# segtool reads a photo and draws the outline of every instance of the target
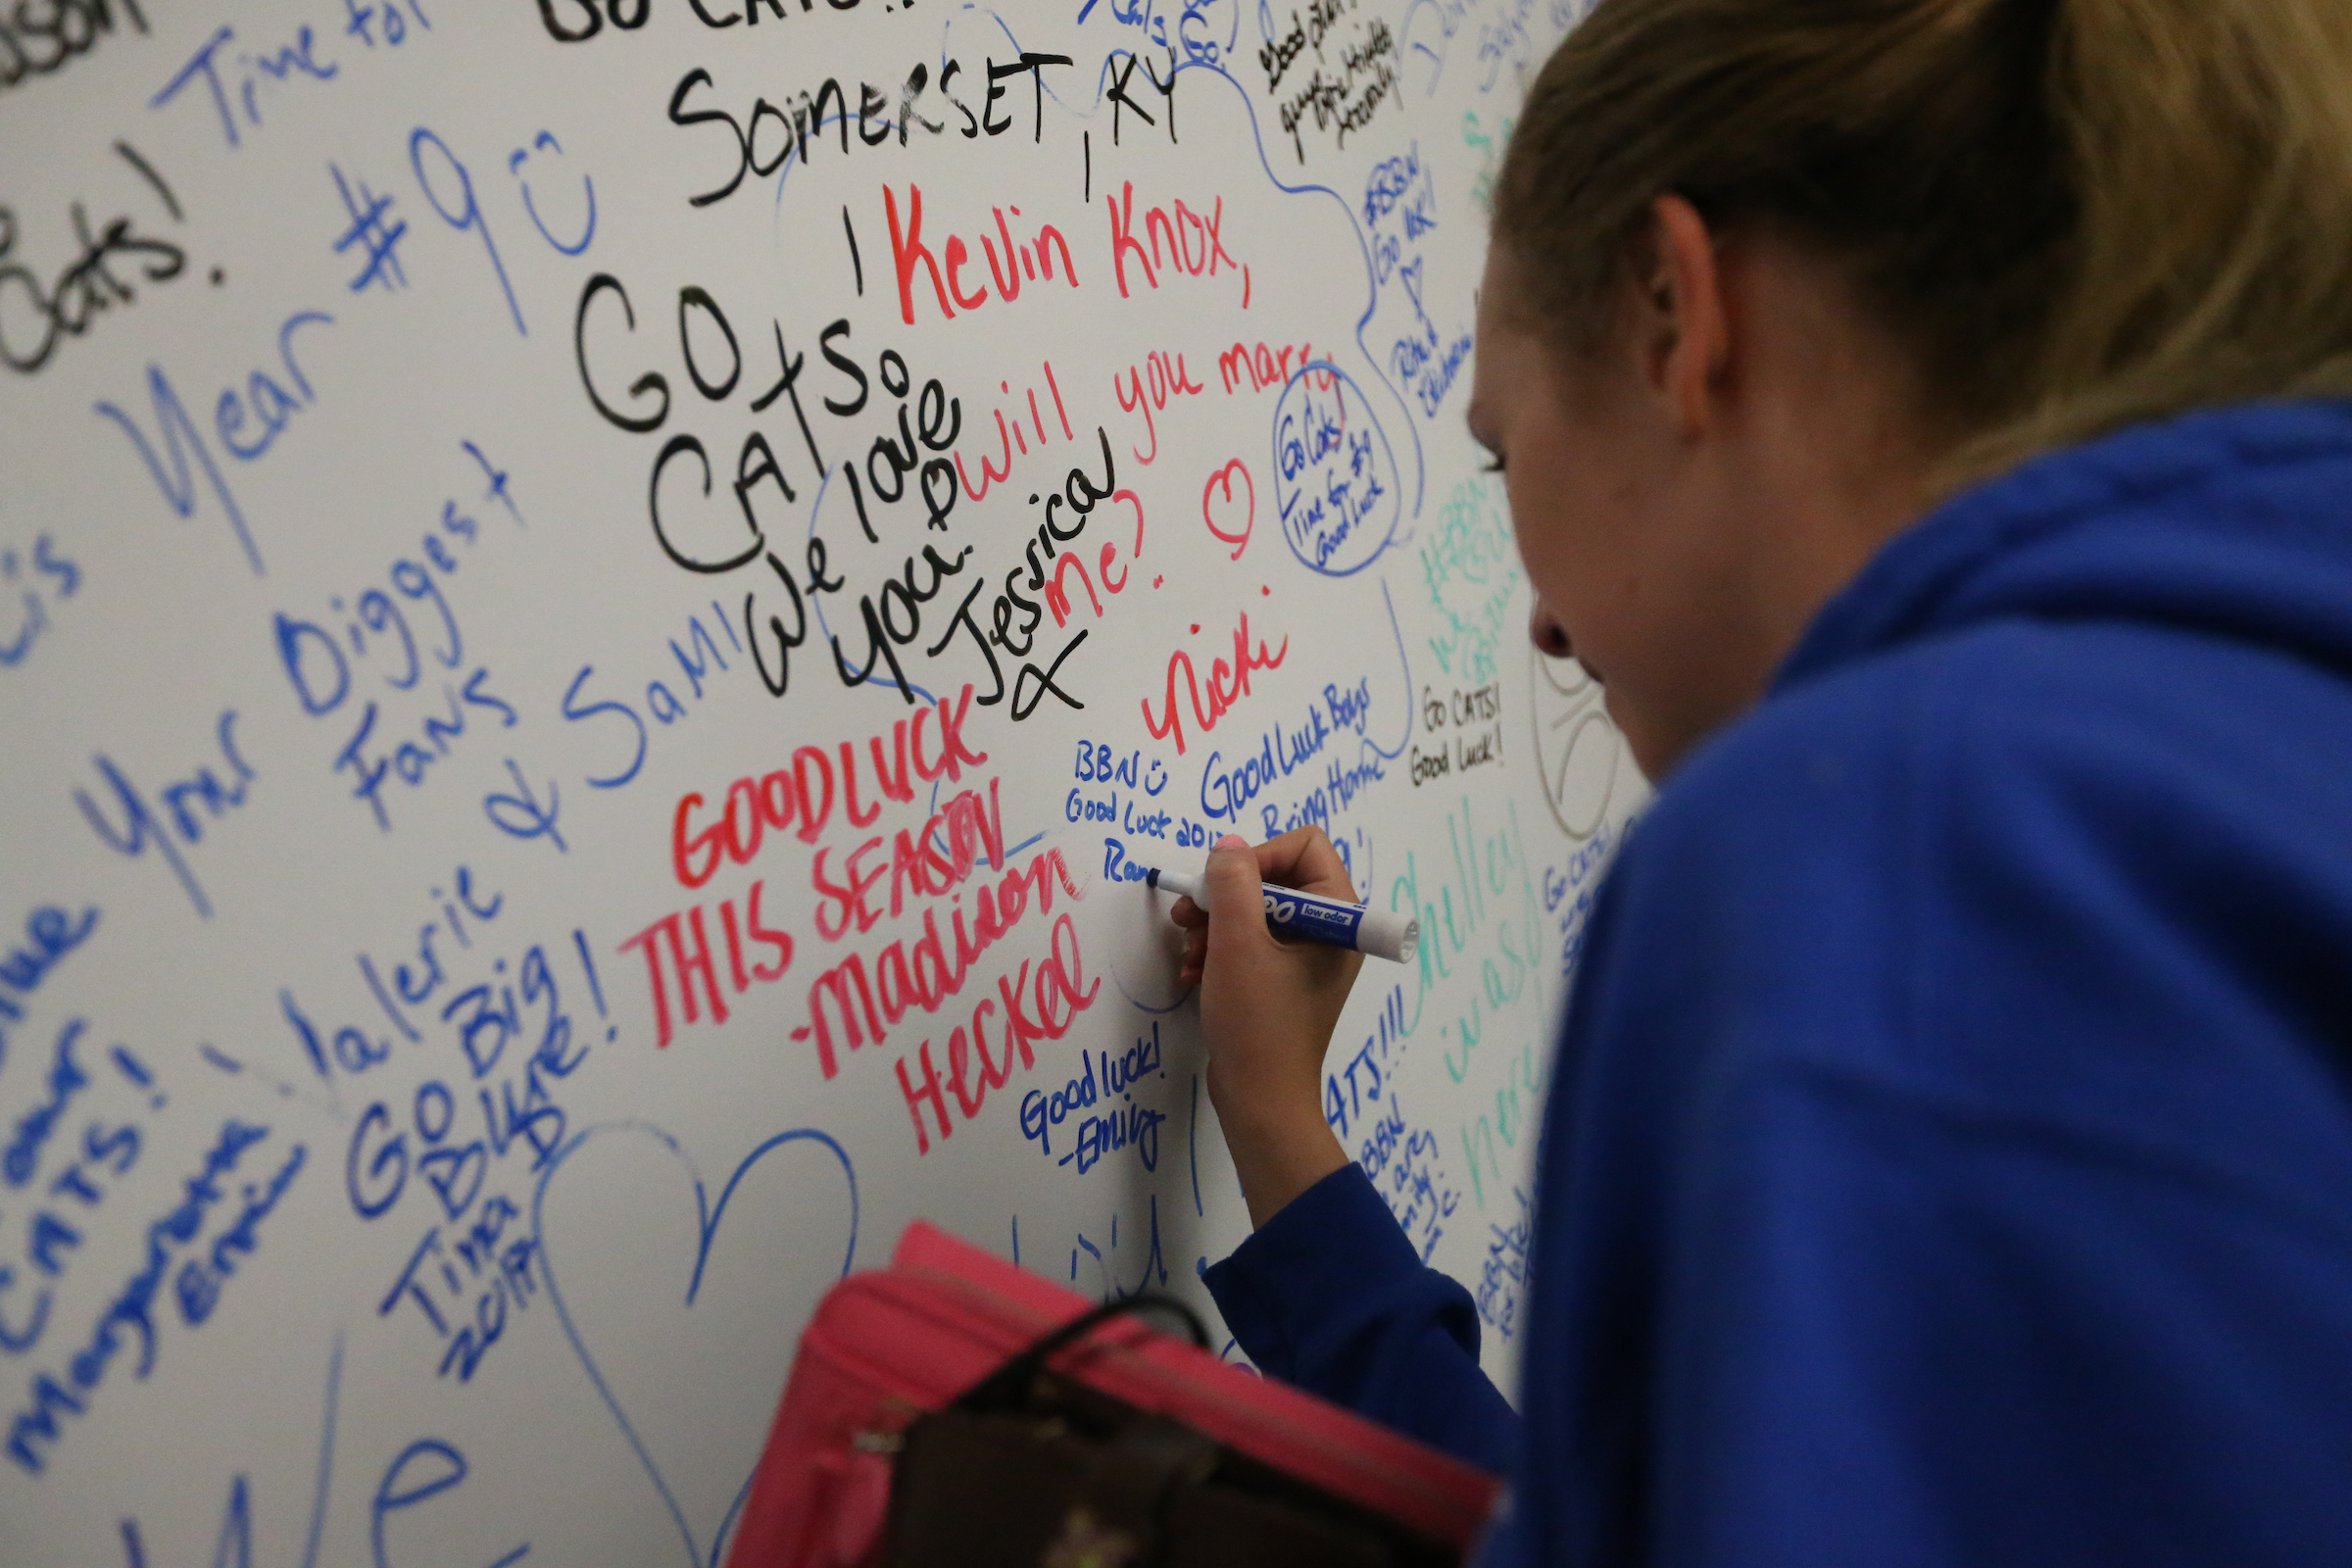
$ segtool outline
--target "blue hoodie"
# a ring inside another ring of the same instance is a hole
[[[1308,1191],[1207,1276],[1229,1324],[1259,1366],[1513,1477],[1513,1503],[1487,1549],[1494,1563],[1769,1568],[1915,1565],[2352,1565],[2352,405],[2304,403],[2205,413],[2038,461],[1958,499],[1889,544],[1811,626],[1762,704],[1676,773],[1607,878],[1569,1012],[1544,1131],[1518,1418],[1477,1369],[1478,1320],[1461,1287],[1424,1267],[1353,1166]]]

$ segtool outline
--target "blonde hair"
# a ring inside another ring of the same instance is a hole
[[[1604,0],[1548,60],[1532,90],[1497,181],[1494,234],[1521,260],[1528,311],[1563,347],[1589,352],[1606,335],[1658,194],[1683,194],[1719,229],[1776,223],[1848,262],[1863,298],[1913,350],[1930,386],[1971,434],[1949,462],[1955,485],[2131,422],[2259,397],[2352,393],[2352,0]]]

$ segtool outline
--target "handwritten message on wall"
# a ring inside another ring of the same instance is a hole
[[[0,19],[0,1562],[101,1565],[718,1563],[801,1326],[825,1288],[927,1217],[1094,1299],[1170,1289],[1209,1310],[1197,1275],[1248,1231],[1151,866],[1192,867],[1215,838],[1322,827],[1376,904],[1420,917],[1416,961],[1368,965],[1327,1062],[1326,1114],[1424,1256],[1473,1290],[1493,1369],[1508,1380],[1526,1280],[1529,1172],[1555,1025],[1599,875],[1642,789],[1591,681],[1533,654],[1503,494],[1464,432],[1487,201],[1523,89],[1581,0],[8,0]]]

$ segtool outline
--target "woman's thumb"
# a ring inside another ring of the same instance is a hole
[[[1208,933],[1212,948],[1261,935],[1265,931],[1261,877],[1255,856],[1244,839],[1229,834],[1211,847],[1203,878],[1203,903],[1211,916]]]

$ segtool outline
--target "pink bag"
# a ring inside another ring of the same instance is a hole
[[[1058,1326],[1091,1310],[1087,1300],[918,1221],[905,1231],[890,1268],[850,1277],[828,1293],[806,1331],[728,1554],[729,1568],[867,1568],[882,1561],[895,1462],[909,1423],[942,1409]],[[1458,1556],[1466,1553],[1486,1522],[1499,1487],[1494,1478],[1297,1390],[1221,1363],[1213,1355],[1128,1317],[1109,1320],[1051,1359],[1058,1377],[1184,1428],[1342,1501],[1392,1521]]]

